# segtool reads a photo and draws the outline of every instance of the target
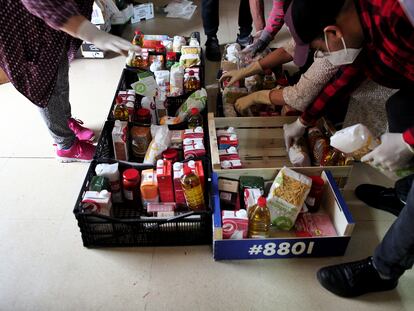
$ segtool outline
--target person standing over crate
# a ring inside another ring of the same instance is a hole
[[[91,161],[94,155],[95,148],[90,142],[94,135],[93,131],[82,126],[82,122],[72,118],[69,97],[69,84],[68,77],[69,61],[73,59],[83,40],[92,43],[100,49],[123,53],[128,50],[137,48],[127,41],[99,30],[89,21],[92,11],[93,0],[69,0],[65,1],[55,0],[0,0],[0,67],[4,70],[14,87],[40,109],[40,113],[47,127],[57,146],[57,157],[61,162],[84,161]]]
[[[205,45],[206,47],[206,58],[211,61],[221,61],[221,54],[217,35],[219,24],[219,0],[202,0],[202,16],[203,26],[207,40]],[[237,36],[237,43],[244,47],[251,43],[252,39],[251,35],[252,27],[252,16],[250,11],[249,0],[240,0],[238,21],[240,33]]]
[[[288,144],[294,139],[303,135],[306,128],[324,113],[326,107],[355,88],[367,77],[385,86],[399,90],[387,102],[386,106],[389,122],[389,132],[381,136],[381,144],[361,160],[380,166],[384,169],[394,170],[406,167],[414,157],[414,8],[413,1],[400,0],[294,0],[286,13],[286,23],[296,42],[295,62],[299,65],[305,61],[308,50],[312,47],[329,53],[329,58],[338,65],[343,65],[335,76],[325,87],[315,101],[296,122],[285,126],[285,139]],[[414,186],[411,184],[405,205],[377,248],[372,257],[362,260],[323,268],[318,271],[317,276],[322,286],[339,296],[352,297],[367,293],[394,289],[398,285],[398,281],[405,271],[412,268],[414,260]]]

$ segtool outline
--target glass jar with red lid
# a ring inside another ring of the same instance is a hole
[[[134,204],[138,208],[139,196],[140,172],[133,168],[129,168],[131,169],[126,169],[123,173],[123,191],[124,197],[127,203]]]
[[[173,163],[178,162],[179,160],[179,155],[178,150],[171,148],[167,148],[162,154],[163,159],[165,160],[169,160]]]
[[[136,115],[136,119],[135,117],[136,122],[144,124],[151,124],[151,112],[149,109],[143,108],[141,108],[137,110]]]

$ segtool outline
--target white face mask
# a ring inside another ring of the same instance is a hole
[[[328,52],[328,55],[326,56],[331,64],[335,66],[339,66],[353,63],[362,49],[347,48],[344,40],[342,36],[341,39],[344,46],[344,49],[343,49],[336,51],[331,52],[329,48],[326,32],[324,33],[325,37],[325,41]]]

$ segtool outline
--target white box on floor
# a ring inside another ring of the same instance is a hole
[[[138,5],[133,6],[133,15],[131,19],[131,23],[137,23],[143,20],[146,20],[154,18],[154,8],[153,3],[149,2],[151,3],[146,3]]]

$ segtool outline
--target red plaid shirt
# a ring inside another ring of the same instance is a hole
[[[352,65],[343,66],[321,92],[312,105],[303,113],[302,118],[306,123],[312,123],[322,115],[327,104],[333,103],[336,99],[345,97],[357,88],[361,82],[367,78],[387,87],[397,89],[414,87],[414,29],[397,0],[356,0],[355,4],[359,15],[365,38],[364,49]],[[405,141],[414,146],[414,126],[403,134]]]

